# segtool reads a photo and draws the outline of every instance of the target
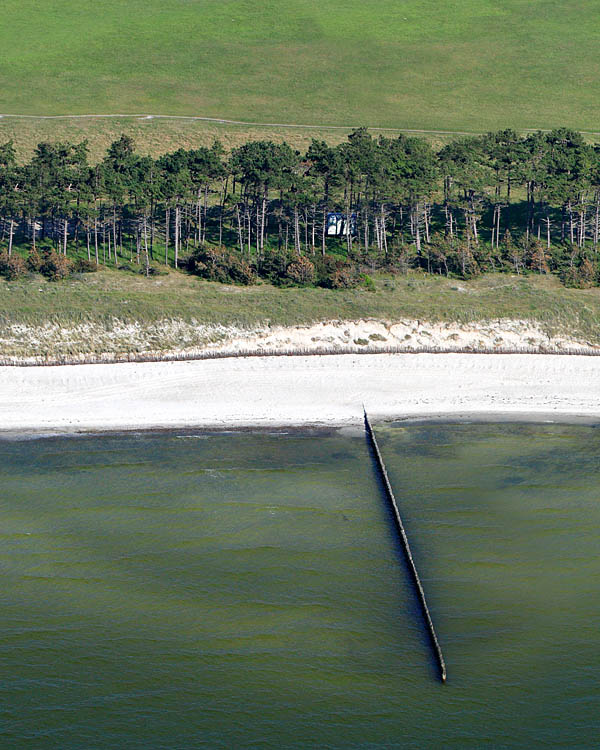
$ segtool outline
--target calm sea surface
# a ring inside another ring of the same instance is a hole
[[[600,743],[600,428],[551,425],[429,425],[376,428],[427,594],[448,668],[448,684],[439,683],[417,604],[363,437],[326,433],[103,436],[0,442],[0,748],[15,749],[287,749],[596,748]]]

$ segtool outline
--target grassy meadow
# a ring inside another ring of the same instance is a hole
[[[55,141],[88,142],[90,162],[95,163],[103,159],[110,144],[125,134],[133,138],[140,154],[156,157],[179,148],[190,149],[202,146],[210,147],[216,138],[220,141],[227,152],[252,140],[269,140],[279,143],[286,142],[295,149],[305,153],[313,139],[324,139],[332,145],[345,141],[352,129],[342,128],[308,128],[241,125],[209,122],[190,119],[131,117],[119,118],[51,119],[5,118],[0,119],[0,143],[13,141],[19,161],[24,162],[30,159],[37,145],[41,142]],[[441,147],[456,136],[440,133],[428,133],[424,137],[436,147]],[[380,133],[393,138],[401,131],[370,129],[371,134],[376,138]]]
[[[323,0],[263,0],[259,4],[240,0],[66,0],[7,0],[2,4],[0,84],[2,113],[41,115],[96,113],[147,113],[203,116],[262,122],[473,131],[510,127],[517,129],[565,126],[591,131],[600,129],[600,59],[593,54],[600,20],[600,5],[592,0],[445,0]]]

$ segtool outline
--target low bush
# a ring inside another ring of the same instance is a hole
[[[168,270],[163,266],[156,266],[150,265],[147,270],[147,274],[145,267],[141,267],[138,271],[139,274],[144,275],[155,277],[160,276],[164,276],[168,275]]]
[[[362,272],[359,276],[360,285],[368,291],[375,292],[376,288],[374,280],[368,275]]]
[[[257,265],[258,273],[260,277],[269,281],[274,284],[279,285],[285,284],[285,275],[287,266],[291,259],[283,252],[279,252],[275,250],[266,250],[264,254]]]
[[[574,265],[567,268],[561,272],[560,277],[563,284],[568,287],[575,288],[590,288],[598,283],[598,272],[592,263],[588,258],[583,258],[578,266]]]
[[[71,273],[73,265],[72,261],[64,255],[56,253],[53,249],[45,252],[43,256],[43,263],[39,271],[51,281],[57,281],[68,277]]]
[[[93,261],[83,258],[77,258],[73,264],[73,271],[80,273],[90,273],[98,271],[98,265]]]
[[[24,276],[27,271],[27,266],[21,256],[13,254],[10,257],[5,251],[0,254],[0,275],[9,280],[15,280]]]
[[[296,256],[287,266],[285,270],[285,278],[289,280],[292,284],[299,286],[304,286],[313,285],[315,278],[315,267],[313,263],[304,256]]]
[[[316,262],[317,278],[317,282],[319,286],[332,289],[346,289],[358,287],[361,281],[361,276],[355,265],[343,259],[330,255],[324,255]]]
[[[34,248],[32,248],[29,253],[26,260],[26,264],[29,271],[33,272],[38,273],[40,272],[43,264],[43,259],[39,252]]]
[[[201,247],[193,253],[187,261],[188,271],[207,280],[245,285],[250,285],[256,283],[256,273],[249,263],[236,252],[223,247]]]

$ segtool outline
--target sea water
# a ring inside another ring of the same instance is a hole
[[[448,684],[440,684],[416,598],[364,437],[331,432],[179,433],[91,436],[0,442],[0,748],[120,749],[125,750],[211,748],[318,749],[463,748],[595,748],[600,743],[600,591],[600,429],[580,426],[523,424],[393,424],[375,426],[448,666]]]

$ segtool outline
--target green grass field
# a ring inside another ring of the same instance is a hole
[[[5,0],[0,11],[0,110],[5,113],[41,114],[122,113],[192,114],[262,122],[391,127],[478,131],[510,126],[517,129],[567,126],[590,131],[600,130],[600,58],[595,53],[600,17],[600,4],[594,0],[321,0],[102,0]]]

